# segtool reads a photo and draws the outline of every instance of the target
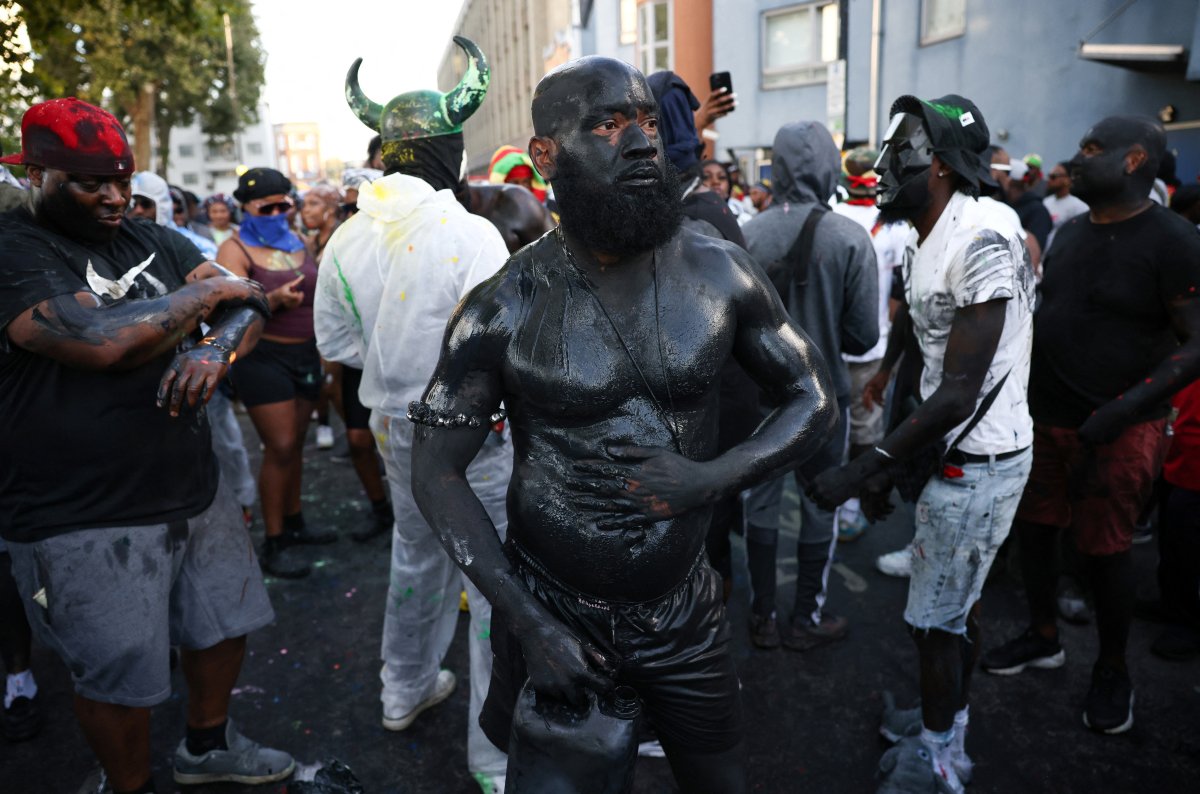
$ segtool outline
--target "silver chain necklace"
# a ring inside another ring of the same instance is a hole
[[[557,239],[566,257],[568,263],[604,316],[636,371],[672,438],[677,452],[682,455],[682,448],[675,422],[675,408],[666,367],[661,332],[659,289],[657,275],[657,248],[652,250],[652,273],[654,292],[656,336],[662,374],[671,410],[670,414],[666,411],[650,384],[638,362],[590,281],[579,266],[565,239],[565,235],[561,225],[556,228]]]

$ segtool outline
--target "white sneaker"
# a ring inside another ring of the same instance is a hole
[[[876,560],[876,566],[878,570],[887,575],[902,578],[906,578],[911,575],[912,557],[913,546],[910,544],[905,547],[896,551],[879,556]]]
[[[454,690],[456,686],[456,677],[453,672],[443,669],[438,673],[433,694],[419,703],[410,711],[404,714],[392,716],[385,711],[382,720],[383,727],[388,730],[395,731],[401,731],[411,726],[417,717],[425,710],[445,700]]]
[[[318,449],[325,450],[331,449],[334,445],[334,435],[331,426],[327,425],[318,425],[316,435],[316,445]]]

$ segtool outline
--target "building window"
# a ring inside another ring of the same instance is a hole
[[[199,184],[199,175],[196,173],[187,172],[182,175],[182,181],[184,185],[195,185]]]
[[[248,142],[246,151],[248,155],[257,156],[262,154],[262,144],[259,142]]]
[[[642,72],[647,75],[663,70],[673,69],[672,42],[670,24],[671,12],[669,0],[659,0],[655,2],[646,2],[638,7],[638,44],[637,63]]]
[[[236,159],[234,143],[231,139],[224,141],[211,141],[207,144],[206,151],[207,159],[212,160],[232,160]]]
[[[966,0],[921,0],[921,44],[929,44],[960,36],[965,33],[965,10]]]
[[[181,144],[179,147],[179,156],[185,158],[190,158],[195,156],[195,146],[191,144]]]
[[[620,0],[619,12],[620,22],[619,43],[623,45],[633,44],[637,42],[638,17],[637,10],[637,0]]]
[[[838,5],[831,2],[816,2],[767,12],[762,15],[763,54],[762,81],[764,90],[822,82],[826,78],[828,63],[837,60],[839,31]]]

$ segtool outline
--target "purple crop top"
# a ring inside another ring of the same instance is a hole
[[[311,254],[306,251],[304,260],[300,267],[274,270],[256,264],[243,244],[234,237],[251,263],[248,277],[262,284],[267,293],[303,275],[305,279],[301,286],[304,296],[302,303],[294,308],[277,311],[264,325],[263,335],[298,340],[306,340],[314,338],[313,306],[317,280],[317,265]],[[289,256],[281,252],[281,256]]]

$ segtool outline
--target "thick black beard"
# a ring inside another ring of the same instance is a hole
[[[677,170],[669,160],[662,158],[662,178],[654,185],[635,187],[604,182],[588,172],[581,159],[560,150],[553,185],[563,228],[590,250],[621,257],[643,252],[667,242],[675,235],[682,221],[681,189]]]

